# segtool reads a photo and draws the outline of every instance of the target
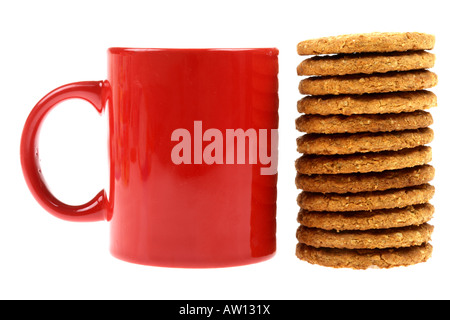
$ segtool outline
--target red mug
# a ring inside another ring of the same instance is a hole
[[[59,87],[45,96],[32,110],[24,126],[21,143],[21,160],[24,176],[30,191],[43,208],[58,218],[73,221],[110,221],[110,251],[115,258],[138,264],[169,267],[200,268],[237,266],[263,261],[272,257],[276,250],[276,219],[278,136],[278,50],[274,48],[236,49],[154,49],[110,48],[108,52],[108,79],[104,81],[77,82]],[[56,198],[49,190],[39,166],[38,140],[40,127],[47,113],[60,102],[71,98],[80,98],[89,102],[101,113],[108,109],[109,125],[109,158],[110,178],[109,193],[102,189],[90,202],[77,206],[67,205]]]

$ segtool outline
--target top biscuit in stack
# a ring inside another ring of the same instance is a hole
[[[299,55],[313,55],[336,54],[376,52],[399,52],[423,50],[430,50],[434,48],[435,42],[435,36],[416,32],[401,33],[397,32],[390,33],[388,32],[383,33],[377,32],[373,33],[333,36],[303,41],[297,45],[297,51]]]
[[[425,90],[437,85],[437,75],[427,70],[435,65],[435,55],[426,51],[433,49],[435,42],[434,36],[421,33],[371,33],[328,37],[300,42],[297,47],[298,55],[316,55],[303,61],[297,68],[298,76],[311,76],[300,81],[299,92],[307,96],[298,101],[298,111],[305,114],[296,120],[296,128],[305,134],[297,140],[298,151],[303,154],[296,162],[297,175],[296,184],[302,191],[297,200],[301,208],[297,219],[302,225],[297,232],[298,244],[297,255],[300,259],[325,266],[364,269],[373,266],[384,268],[414,264],[426,261],[431,255],[430,237],[433,227],[427,224],[435,209],[428,202],[434,194],[434,188],[427,183],[434,178],[434,168],[428,164],[431,160],[431,148],[425,145],[433,141],[433,132],[429,127],[434,120],[426,110],[437,105],[437,98],[432,92]],[[409,232],[415,235],[404,243],[396,240],[386,241],[393,234],[402,234],[405,240]],[[409,216],[421,218],[414,223]]]

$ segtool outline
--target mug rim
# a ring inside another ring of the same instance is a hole
[[[172,48],[154,48],[132,47],[110,47],[107,52],[112,54],[129,53],[134,53],[157,52],[211,52],[245,52],[249,51],[256,52],[262,52],[267,53],[271,55],[279,55],[279,49],[275,47],[264,47],[232,48]]]

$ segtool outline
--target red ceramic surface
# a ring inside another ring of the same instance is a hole
[[[227,267],[259,262],[272,257],[276,249],[276,193],[277,175],[273,168],[263,173],[264,168],[276,165],[276,130],[278,126],[278,50],[274,48],[248,49],[147,49],[109,48],[108,53],[108,77],[107,81],[81,82],[63,86],[46,95],[33,109],[24,127],[21,145],[21,157],[24,175],[31,192],[43,207],[58,218],[74,221],[89,221],[108,220],[111,228],[110,252],[119,259],[140,264],[171,267]],[[81,98],[87,100],[101,113],[107,109],[109,118],[110,191],[102,191],[89,203],[78,206],[69,206],[56,199],[47,188],[39,166],[38,143],[39,129],[46,114],[59,102],[71,98]],[[239,132],[248,134],[244,143],[230,134]],[[266,162],[265,154],[272,156],[270,165]]]

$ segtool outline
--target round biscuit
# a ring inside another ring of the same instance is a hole
[[[434,212],[434,207],[429,203],[409,206],[402,208],[384,209],[369,211],[343,212],[325,212],[309,211],[301,209],[298,214],[297,220],[300,224],[310,228],[319,228],[325,230],[334,230],[338,231],[349,230],[369,230],[378,229],[397,228],[415,225],[419,225],[428,222],[432,219]]]
[[[297,139],[297,152],[305,154],[331,155],[342,154],[348,154],[387,151],[394,151],[408,148],[412,148],[427,144],[433,141],[434,133],[432,129],[428,127],[419,129],[388,132],[344,134],[305,134]]]
[[[329,56],[318,56],[307,59],[303,61],[298,65],[297,70],[298,75],[303,76],[334,76],[338,75],[383,73],[394,71],[406,71],[424,69],[428,69],[434,67],[435,61],[435,55],[425,51],[414,51],[412,52],[378,53],[350,54],[344,54]]]
[[[330,115],[326,116],[318,115],[303,115],[296,119],[296,129],[301,132],[312,133],[322,133],[326,134],[343,133],[376,132],[385,132],[406,130],[424,128],[433,124],[433,117],[429,112],[418,110],[419,111],[396,114],[378,114],[356,115],[347,116],[341,115]]]
[[[306,96],[299,100],[297,104],[297,108],[298,112],[308,114],[330,115],[334,114],[339,115],[368,114],[400,113],[405,112],[412,112],[418,110],[425,110],[437,106],[437,97],[433,92],[425,90],[420,91],[385,93],[376,94],[348,95]]]
[[[428,261],[431,258],[433,249],[432,245],[428,243],[421,246],[417,246],[404,248],[374,249],[363,250],[347,249],[317,248],[298,243],[296,247],[296,256],[301,260],[314,265],[319,265],[324,267],[337,268],[346,268],[358,270],[365,270],[371,268],[375,268],[388,269],[398,267],[414,265]]]
[[[432,161],[432,148],[428,146],[419,146],[419,147],[394,151],[375,152],[344,155],[303,155],[295,161],[295,166],[298,173],[311,175],[318,174],[342,174],[357,173],[380,172],[387,170],[394,170],[413,167],[426,164]]]
[[[429,34],[414,32],[407,32],[403,33],[397,32],[376,32],[372,33],[352,34],[325,37],[301,41],[297,46],[297,53],[300,55],[315,55],[328,54],[349,53],[372,52],[400,52],[412,50],[430,50],[434,48],[435,42],[435,36]]]
[[[434,179],[435,171],[434,167],[430,165],[423,165],[409,168],[372,173],[356,173],[346,174],[324,175],[306,175],[298,173],[295,179],[295,183],[298,189],[302,189],[303,191],[323,193],[354,193],[370,191],[384,191],[384,190],[410,187],[427,183]]]
[[[298,227],[296,235],[299,242],[313,247],[319,248],[324,247],[328,248],[347,249],[380,249],[419,246],[430,241],[434,229],[432,225],[425,223],[418,226],[410,226],[399,228],[393,228],[361,231],[357,230],[348,230],[339,232],[332,230],[326,230],[315,228],[311,228],[303,226]]]
[[[307,78],[300,81],[299,88],[300,93],[306,95],[330,95],[353,94],[359,95],[362,94],[413,91],[428,89],[437,85],[438,81],[437,75],[433,72],[426,70],[417,70],[413,71],[409,71],[381,73],[366,75],[359,74],[355,75],[334,76],[312,77]]]
[[[302,191],[297,198],[297,203],[302,209],[310,211],[329,211],[333,212],[362,211],[366,211],[383,209],[402,208],[410,205],[423,204],[428,202],[433,198],[435,190],[434,186],[427,184],[417,186],[398,189],[391,189],[383,191],[378,191],[340,194],[334,193],[317,193]]]

